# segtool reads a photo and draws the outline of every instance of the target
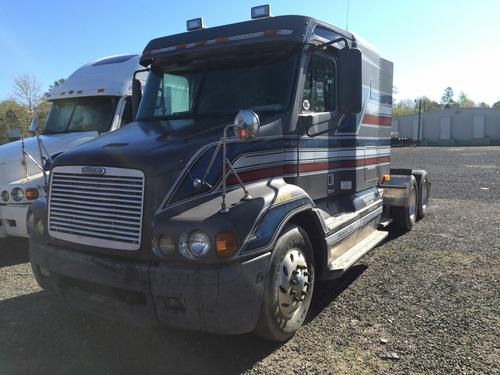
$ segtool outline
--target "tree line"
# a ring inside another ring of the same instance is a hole
[[[396,116],[406,115],[418,113],[419,107],[419,99],[421,102],[421,108],[422,112],[426,112],[439,109],[454,108],[490,108],[488,104],[484,102],[475,102],[471,99],[464,92],[460,92],[458,96],[456,97],[452,88],[448,86],[444,91],[439,103],[425,96],[412,100],[413,99],[401,100],[393,103],[393,115]],[[491,108],[495,108],[500,108],[500,100],[492,104]],[[397,94],[397,88],[393,87],[393,99],[395,94]]]
[[[64,82],[64,79],[60,79],[51,84],[46,92],[43,92],[39,81],[33,75],[27,74],[14,78],[12,96],[0,102],[0,144],[6,143],[8,139],[8,135],[9,131],[19,131],[22,136],[28,136],[28,128],[31,118],[38,117],[41,124],[44,124],[48,116],[50,104],[47,100],[50,90]],[[421,108],[423,112],[446,108],[471,108],[475,107],[484,108],[490,108],[487,104],[483,102],[476,103],[472,100],[462,91],[456,98],[452,87],[446,87],[439,103],[425,96],[423,96],[415,100],[402,100],[393,103],[393,115],[397,116],[417,113],[419,105],[418,101],[421,100]],[[492,108],[500,108],[500,100],[492,105]],[[397,88],[393,87],[393,99],[397,92]]]
[[[44,92],[38,79],[30,74],[15,77],[11,96],[4,100],[0,101],[0,144],[7,143],[9,132],[18,132],[23,136],[28,136],[28,127],[32,117],[38,117],[41,124],[44,124],[48,116],[50,104],[47,100],[51,89],[65,81],[63,79],[59,79],[49,86],[48,90]]]

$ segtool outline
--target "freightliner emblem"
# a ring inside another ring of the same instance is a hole
[[[106,169],[102,167],[82,167],[82,171],[81,169],[82,174],[91,175],[102,175],[106,174]]]

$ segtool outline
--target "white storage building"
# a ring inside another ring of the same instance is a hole
[[[418,134],[418,113],[410,115],[393,117],[392,126],[392,131],[400,137],[408,137],[415,141],[420,140],[422,145],[500,145],[500,109],[492,108],[451,108],[449,109],[438,110],[422,113],[421,115],[420,138]]]

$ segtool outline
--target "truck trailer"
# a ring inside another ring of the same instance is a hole
[[[63,152],[108,132],[118,129],[132,121],[132,107],[131,98],[133,73],[140,68],[139,55],[118,55],[97,59],[79,68],[62,83],[51,90],[47,100],[52,104],[46,124],[41,129],[37,129],[37,121],[33,121],[32,132],[39,132],[38,137],[30,137],[0,146],[0,238],[11,237],[29,237],[26,225],[27,212],[30,204],[35,200],[45,195],[44,167],[48,169],[48,162]],[[136,78],[145,80],[144,73]]]
[[[357,35],[308,16],[270,16],[269,6],[252,8],[252,20],[206,29],[201,18],[187,21],[188,32],[154,39],[146,45],[139,62],[150,71],[144,88],[134,80],[133,103],[140,103],[133,124],[63,153],[52,165],[48,198],[33,203],[30,210],[30,260],[38,283],[83,310],[107,318],[145,326],[163,325],[224,334],[254,333],[269,340],[288,340],[303,325],[317,281],[337,279],[388,235],[388,229],[410,230],[425,213],[431,184],[424,170],[390,169],[390,144],[393,64]]]

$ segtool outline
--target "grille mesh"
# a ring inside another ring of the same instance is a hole
[[[135,250],[140,249],[144,190],[144,176],[141,171],[116,168],[97,168],[102,175],[93,175],[83,174],[88,168],[77,166],[70,167],[57,167],[52,171],[49,201],[49,233],[52,237],[86,245],[116,249],[129,250]]]

